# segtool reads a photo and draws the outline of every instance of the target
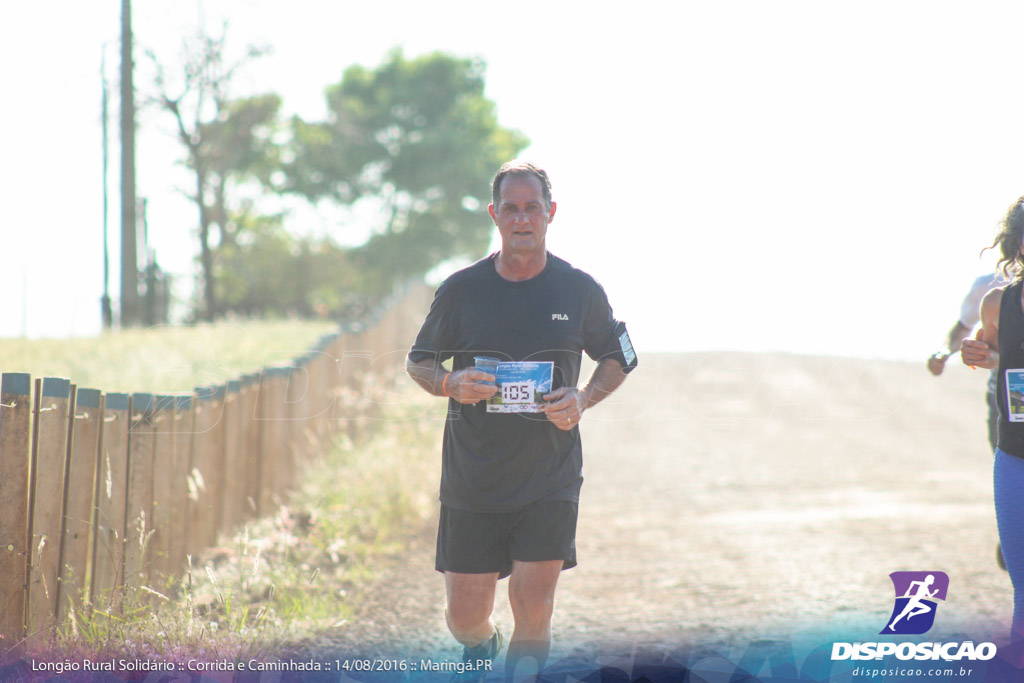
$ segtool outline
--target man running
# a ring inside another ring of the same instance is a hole
[[[947,334],[946,347],[932,354],[927,361],[928,370],[935,376],[941,375],[949,357],[960,349],[964,338],[969,337],[980,320],[980,309],[981,301],[985,294],[993,288],[1006,285],[1006,281],[997,274],[992,273],[980,276],[974,280],[961,305],[959,317]],[[998,412],[995,402],[995,384],[993,379],[989,384],[986,398],[989,410],[988,429],[989,439],[993,452],[996,446],[996,426],[998,418]]]
[[[584,412],[615,390],[637,363],[625,326],[614,318],[604,290],[593,278],[546,251],[546,233],[556,211],[547,172],[528,162],[515,161],[504,164],[493,180],[489,213],[501,235],[501,250],[456,273],[441,284],[407,360],[409,375],[429,393],[449,398],[443,441],[436,567],[446,578],[448,628],[464,648],[464,662],[492,661],[502,646],[502,636],[491,620],[497,581],[507,576],[514,626],[505,659],[506,678],[521,677],[515,666],[521,661],[529,674],[542,669],[549,654],[555,590],[560,572],[576,565],[575,536],[579,493],[582,482],[582,454],[579,425]],[[496,357],[509,373],[547,368],[547,380],[516,383],[514,392],[499,392],[496,375],[475,368],[474,356]],[[577,390],[583,350],[598,363],[586,387]],[[482,678],[486,671],[476,668],[462,678]],[[534,395],[536,386],[550,386],[552,390]],[[535,412],[510,412],[525,407]],[[451,359],[451,370],[441,365]]]
[[[946,347],[932,354],[927,361],[927,368],[935,376],[941,375],[949,357],[960,350],[964,339],[970,337],[974,329],[980,321],[980,312],[981,302],[986,293],[995,288],[1004,286],[1009,283],[998,273],[990,273],[975,278],[961,305],[959,317],[947,334]],[[995,451],[997,444],[997,428],[999,415],[996,397],[997,371],[993,369],[988,378],[986,393],[988,438],[991,450]],[[1002,569],[1006,569],[1000,546],[997,543],[996,554],[997,565]]]

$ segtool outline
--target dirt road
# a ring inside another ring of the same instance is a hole
[[[585,480],[578,533],[579,567],[563,574],[558,590],[553,661],[607,662],[636,654],[703,650],[734,658],[753,643],[823,641],[833,634],[848,639],[875,640],[893,606],[893,588],[888,575],[895,570],[941,570],[950,576],[950,588],[928,639],[957,636],[979,640],[1000,636],[1010,616],[1010,582],[994,561],[996,534],[991,499],[991,456],[986,443],[984,393],[985,373],[954,364],[937,380],[918,365],[845,359],[727,353],[648,356],[617,394],[584,416]],[[318,647],[394,658],[457,657],[458,650],[444,628],[442,579],[432,569],[434,527],[431,519],[408,548],[408,554],[369,589],[360,616],[332,632]],[[512,622],[501,584],[495,618],[509,632]]]

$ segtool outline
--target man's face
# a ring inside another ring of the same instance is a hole
[[[514,254],[542,253],[546,250],[545,242],[547,227],[555,214],[556,206],[553,201],[549,207],[546,206],[540,180],[533,175],[511,175],[502,180],[499,189],[499,205],[490,204],[488,210],[498,229],[501,237],[503,253]]]

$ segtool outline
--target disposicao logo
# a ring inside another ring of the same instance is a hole
[[[948,575],[940,571],[897,571],[890,574],[895,592],[894,607],[885,627],[879,634],[917,635],[925,633],[933,627],[938,603],[946,599],[949,583]]]
[[[926,633],[934,624],[938,603],[946,599],[950,578],[942,571],[898,571],[890,574],[895,593],[893,611],[880,635],[917,635]],[[954,641],[947,642],[833,642],[831,660],[880,660],[885,657],[893,656],[900,660],[986,661],[996,657],[997,647],[991,642]]]

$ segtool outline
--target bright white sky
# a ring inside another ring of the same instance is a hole
[[[364,2],[220,0],[148,0],[135,6],[136,39],[170,63],[202,10],[211,28],[229,18],[229,48],[264,41],[276,50],[240,75],[236,95],[273,91],[283,95],[286,112],[317,119],[324,112],[323,91],[353,62],[375,67],[395,45],[412,57],[436,49],[487,61],[487,88],[503,124],[524,131],[534,142],[525,154],[549,169],[560,209],[549,234],[549,248],[599,278],[640,350],[772,350],[924,360],[955,320],[967,285],[994,260],[978,261],[1006,207],[1024,192],[1024,68],[1020,37],[1024,8],[1020,3],[742,1],[599,3]],[[109,42],[108,73],[116,83],[119,1],[0,4],[2,168],[0,337],[88,335],[98,331],[102,273],[100,46]],[[148,110],[139,115],[138,188],[148,200],[151,241],[164,268],[188,282],[194,270],[196,213],[174,189],[186,185],[168,120]],[[111,147],[111,293],[118,292],[117,148]]]

